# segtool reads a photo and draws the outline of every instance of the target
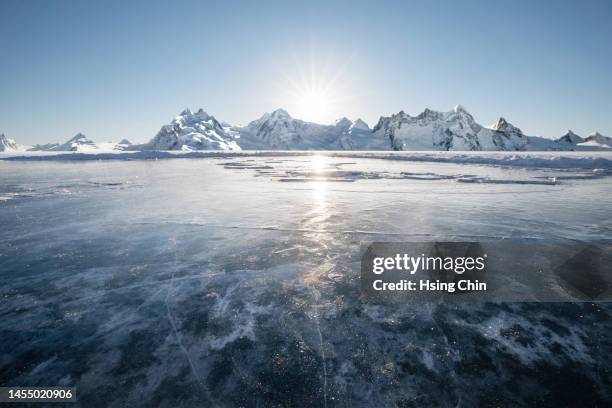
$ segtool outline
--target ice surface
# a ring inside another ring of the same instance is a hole
[[[531,405],[544,395],[552,405],[603,406],[610,404],[611,307],[607,304],[457,304],[377,305],[362,303],[359,297],[360,244],[376,241],[499,239],[503,238],[605,240],[612,239],[612,189],[609,154],[537,154],[357,154],[347,155],[178,153],[145,158],[179,157],[183,160],[137,160],[140,155],[40,155],[38,160],[0,160],[0,349],[0,382],[4,385],[77,386],[80,406],[420,406]]]
[[[235,152],[199,151],[184,152],[174,151],[150,151],[128,152],[129,151],[75,153],[59,152],[32,152],[18,152],[0,153],[0,160],[12,160],[43,161],[58,160],[62,161],[91,160],[149,160],[179,158],[229,158],[252,157],[309,157],[313,156],[322,157],[357,158],[395,160],[419,162],[433,162],[467,164],[482,164],[531,168],[534,167],[560,169],[589,169],[595,171],[612,169],[612,152],[439,152],[361,152],[323,151],[312,152],[278,151],[251,151]]]

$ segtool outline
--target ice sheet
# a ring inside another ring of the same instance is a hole
[[[612,187],[603,155],[587,162],[554,159],[557,166],[512,166],[462,162],[399,160],[397,156],[278,155],[191,157],[184,160],[0,161],[0,202],[0,347],[0,380],[1,384],[77,386],[80,406],[105,405],[148,406],[399,406],[455,406],[494,405],[500,401],[526,406],[546,392],[550,402],[587,406],[610,404],[611,307],[599,304],[370,305],[359,299],[359,268],[361,244],[373,241],[499,239],[503,238],[600,240],[612,238]]]

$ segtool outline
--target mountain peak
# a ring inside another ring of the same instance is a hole
[[[580,136],[575,133],[571,130],[568,130],[565,135],[562,136],[556,141],[561,142],[573,144],[576,144],[584,142],[584,139]]]
[[[522,132],[520,128],[514,126],[510,123],[503,117],[500,117],[496,123],[492,126],[492,129],[495,130],[502,132],[511,132],[515,133],[522,134]]]
[[[503,117],[500,117],[496,123],[496,124],[492,125],[495,130],[501,130],[507,126],[508,124],[507,120]]]
[[[227,127],[224,128],[221,124],[214,116],[210,115],[201,108],[197,110],[195,114],[187,107],[181,114],[173,119],[170,124],[163,125],[156,135],[147,143],[143,145],[143,150],[241,150],[235,140],[238,134]]]
[[[18,144],[17,144],[15,140],[9,138],[2,133],[0,133],[0,152],[7,151],[15,151],[19,150],[24,149],[24,147]]]
[[[605,136],[598,132],[595,132],[586,138],[585,137],[584,141],[590,143],[594,143],[603,147],[612,147],[612,138],[610,137]]]
[[[70,139],[69,139],[68,143],[84,139],[87,140],[88,140],[86,136],[83,133],[79,132],[77,134]]]
[[[209,115],[206,111],[204,111],[201,107],[200,109],[199,109],[192,115],[195,117],[199,118],[203,120],[208,120],[214,116]]]
[[[351,127],[354,129],[357,129],[370,130],[370,128],[368,124],[360,118],[359,118],[354,122],[353,123]]]
[[[469,113],[462,105],[458,104],[454,107],[453,111],[456,113],[464,113],[469,114]]]
[[[439,118],[440,116],[440,112],[427,108],[425,108],[424,111],[417,116],[417,119],[423,119],[427,118],[431,120],[435,120]]]
[[[353,122],[349,119],[345,117],[341,117],[334,122],[334,126],[337,127],[344,128],[348,128],[352,126],[353,124]]]
[[[291,118],[290,114],[285,110],[283,108],[279,108],[271,112],[270,116],[276,118]]]

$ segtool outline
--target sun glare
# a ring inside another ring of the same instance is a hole
[[[295,114],[299,114],[303,118],[309,120],[324,120],[331,112],[333,108],[331,105],[332,98],[323,91],[319,90],[307,90],[298,96],[298,112]]]
[[[315,173],[321,173],[326,168],[326,164],[325,160],[322,156],[318,155],[315,155],[311,157],[311,164],[312,168]]]
[[[352,81],[347,72],[350,65],[350,59],[336,60],[337,56],[331,55],[318,59],[314,51],[311,51],[309,60],[304,61],[303,56],[308,57],[308,53],[294,55],[294,66],[278,67],[284,80],[276,84],[283,92],[278,94],[280,106],[286,107],[294,118],[324,124],[330,124],[341,116],[346,115],[347,107],[353,97],[351,93],[353,88]]]

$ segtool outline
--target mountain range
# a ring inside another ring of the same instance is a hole
[[[195,112],[185,109],[168,124],[162,126],[158,133],[147,143],[135,145],[124,139],[119,142],[97,143],[79,133],[63,144],[55,143],[24,147],[0,133],[0,151],[61,151],[84,152],[100,151],[201,150],[221,150],[228,151],[251,150],[382,150],[441,151],[547,151],[602,150],[612,149],[612,139],[597,132],[585,138],[570,131],[556,140],[527,135],[502,117],[493,126],[487,127],[480,125],[467,110],[459,105],[450,111],[443,112],[427,109],[414,117],[402,111],[387,117],[382,116],[372,130],[362,119],[351,120],[345,117],[339,119],[330,125],[323,125],[294,118],[282,108],[266,114],[244,126],[233,126],[218,120],[201,109]]]

